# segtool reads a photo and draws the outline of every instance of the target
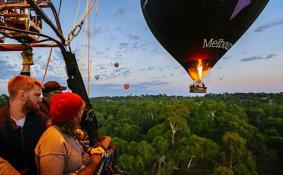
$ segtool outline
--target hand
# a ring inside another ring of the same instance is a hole
[[[94,154],[90,156],[90,160],[88,164],[82,169],[79,171],[78,175],[86,175],[95,174],[93,173],[97,170],[100,163],[102,159],[101,157],[95,154]]]
[[[82,155],[82,164],[86,165],[87,164],[89,163],[91,158],[89,154],[85,152],[83,152]]]
[[[91,155],[97,155],[101,157],[104,157],[105,155],[105,151],[104,150],[101,146],[97,146],[99,147],[92,148],[90,152]]]

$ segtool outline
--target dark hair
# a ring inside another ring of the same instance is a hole
[[[78,126],[77,122],[76,122],[72,120],[68,121],[62,122],[55,121],[52,121],[52,123],[58,127],[61,131],[69,136],[74,136],[75,131],[78,127],[77,124]]]

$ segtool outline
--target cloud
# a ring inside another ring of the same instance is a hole
[[[98,82],[95,86],[97,95],[98,93],[100,97],[101,96],[109,96],[126,95],[130,95],[129,93],[133,92],[136,94],[142,94],[147,93],[151,94],[152,91],[156,91],[159,93],[160,91],[156,89],[160,89],[161,85],[163,87],[167,85],[168,83],[157,81],[152,81],[150,82],[135,83],[127,82],[121,82],[116,84],[112,83],[108,83],[98,84]],[[125,83],[129,83],[129,87],[128,91],[125,91],[124,87],[123,87]]]
[[[104,75],[107,77],[105,78],[111,79],[119,77],[118,78],[124,77],[122,78],[124,78],[130,75],[133,71],[128,68],[119,68],[115,70],[110,72],[108,75]]]
[[[11,57],[3,55],[0,55],[0,65],[5,67],[3,68],[6,69],[18,69],[19,67],[19,65],[16,60],[11,60]]]
[[[62,54],[59,49],[56,49],[50,60],[50,62],[48,66],[48,70],[46,78],[47,77],[52,76],[59,77],[64,76],[66,75],[65,66],[65,62],[64,62]],[[35,61],[35,65],[32,66],[32,74],[35,75],[42,76],[44,73],[47,63],[48,58],[48,54],[44,54],[46,55],[41,55],[37,56],[34,60]],[[78,54],[77,57],[78,58],[79,58]]]
[[[130,44],[126,42],[122,42],[118,44],[118,49],[120,49],[116,52],[118,53],[115,53],[115,57],[117,58],[121,58],[123,55],[127,55],[129,51]]]
[[[275,54],[270,54],[264,57],[265,56],[254,56],[240,59],[242,60],[240,61],[253,61],[265,59],[270,59],[276,56]]]
[[[9,59],[9,56],[5,55],[0,55],[0,60]]]
[[[54,55],[55,58],[63,59],[63,56],[60,50],[58,49],[56,49]]]
[[[96,84],[97,88],[103,88],[104,90],[108,90],[109,93],[109,90],[116,90],[114,89],[119,90],[123,88],[123,85],[121,84]]]
[[[100,66],[99,69],[102,70],[107,70],[107,68],[103,66]]]
[[[122,49],[128,48],[129,44],[125,42],[121,42],[123,43],[119,43],[119,48]]]
[[[258,27],[253,31],[257,32],[263,32],[265,30],[276,26],[283,25],[283,18],[280,18],[271,22]]]
[[[105,53],[101,51],[97,51],[96,50],[95,55],[103,55]]]
[[[150,71],[154,69],[153,65],[152,67],[151,65],[149,68],[148,66],[148,71]]]
[[[83,50],[83,48],[88,48],[88,44],[80,44],[80,46]]]
[[[115,30],[119,32],[122,32],[124,30],[120,27],[116,27]]]
[[[116,68],[114,65],[114,64],[113,60],[104,61],[104,62],[97,64],[95,67],[99,68],[95,70],[94,70],[96,75],[98,75],[102,78],[99,79],[110,80],[112,80],[118,78],[123,78],[127,77],[135,71],[134,69],[131,69],[127,67],[123,67],[123,65],[120,65],[120,66]]]
[[[128,38],[131,40],[139,40],[140,38],[140,36],[133,34],[129,33],[131,34],[128,34]]]
[[[0,58],[0,63],[1,67],[0,72],[0,78],[3,79],[9,79],[13,76],[18,75],[20,72],[20,70],[16,64],[9,63],[7,60],[1,60]]]
[[[95,28],[94,28],[93,32],[93,36],[96,36],[104,31],[101,27],[97,27]]]
[[[1,67],[0,72],[0,79],[8,79],[15,75],[21,74],[20,73],[20,72],[22,68],[21,63],[19,63],[16,61],[11,59],[14,59],[6,55],[0,55],[0,63]]]
[[[135,88],[146,89],[151,89],[152,87],[161,86],[166,86],[170,83],[167,82],[157,81],[151,81],[147,82],[143,82],[134,84],[133,86],[135,86]]]
[[[116,13],[122,16],[124,15],[126,11],[125,10],[123,7],[119,7],[118,9],[117,7]]]
[[[232,58],[231,56],[223,56],[222,59],[226,60]]]
[[[143,43],[135,41],[135,43],[134,41],[131,45],[131,48],[135,50],[138,49],[142,49],[143,51],[146,47],[145,48],[146,44],[144,43]]]
[[[156,67],[152,66],[148,66],[150,67],[146,67],[138,69],[138,71],[143,72],[153,71],[156,70]],[[163,71],[161,70],[160,70],[158,71]],[[159,69],[161,69],[160,67]]]

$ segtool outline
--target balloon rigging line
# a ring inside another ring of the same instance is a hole
[[[58,15],[59,15],[61,10],[62,0],[60,0],[60,2],[58,10]]]
[[[78,3],[77,9],[74,21],[73,27],[75,27],[77,21],[78,15],[80,8],[82,0],[79,0]]]
[[[42,83],[44,83],[48,70],[49,64],[50,62],[53,49],[53,47],[51,47],[50,50],[47,63],[46,65],[44,74],[42,79]]]
[[[91,66],[90,68],[91,60],[91,56],[90,45],[91,47],[90,42],[91,37],[90,30],[90,15],[88,15],[87,20],[87,27],[88,43],[88,96],[90,96],[90,80]],[[90,2],[90,0],[87,0],[87,6],[89,6]]]
[[[53,50],[53,47],[50,48],[50,49],[48,58],[44,73],[42,80],[42,83],[44,83],[48,70],[52,54]],[[58,18],[60,15],[61,8],[62,2],[62,0],[60,0],[60,2],[58,10]],[[54,44],[54,43],[55,42],[51,43]]]
[[[99,6],[98,5],[99,0],[95,0],[91,2],[90,6],[86,8],[86,12],[85,15],[81,16],[79,21],[71,31],[69,32],[67,40],[67,44],[71,44],[70,43],[74,38],[75,37],[78,35],[82,28],[82,26],[84,23],[86,19],[90,14],[90,13],[96,9],[95,7]]]

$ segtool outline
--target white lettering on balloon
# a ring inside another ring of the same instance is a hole
[[[232,43],[225,41],[222,38],[217,40],[212,38],[208,41],[207,39],[203,39],[203,44],[202,48],[221,48],[227,50],[229,50],[233,45]]]

